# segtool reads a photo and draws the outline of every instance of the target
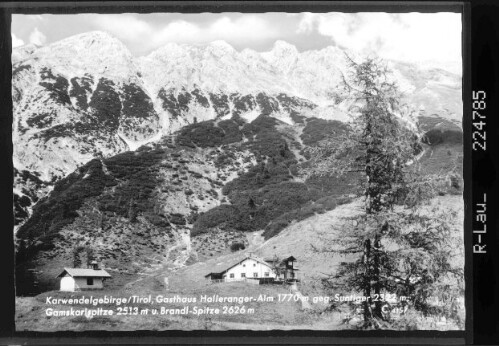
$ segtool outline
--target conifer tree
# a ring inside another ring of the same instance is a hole
[[[309,175],[336,175],[360,173],[364,200],[364,214],[352,222],[352,228],[344,230],[343,236],[329,243],[321,250],[349,256],[355,260],[342,262],[337,270],[326,283],[331,289],[355,290],[367,298],[362,307],[365,328],[379,328],[391,318],[382,309],[387,303],[383,297],[388,294],[393,294],[397,297],[409,297],[402,304],[410,304],[415,309],[425,312],[432,310],[427,299],[433,294],[438,294],[442,277],[451,274],[458,278],[462,278],[462,269],[453,267],[450,262],[452,249],[448,215],[431,216],[417,211],[420,206],[432,196],[436,182],[435,177],[419,176],[415,156],[420,148],[417,135],[403,119],[400,93],[395,83],[390,81],[389,70],[380,59],[368,58],[359,64],[348,57],[351,73],[343,79],[345,88],[352,97],[354,118],[349,133],[343,137],[326,139],[310,151],[312,158]]]

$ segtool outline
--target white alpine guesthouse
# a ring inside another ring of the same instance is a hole
[[[223,281],[227,282],[234,281],[253,281],[257,283],[280,281],[292,281],[296,280],[296,269],[293,264],[297,260],[292,256],[282,259],[262,259],[250,254],[247,257],[223,271],[221,272],[212,272],[206,275],[205,278],[215,281]]]

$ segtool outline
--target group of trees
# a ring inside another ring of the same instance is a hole
[[[307,173],[313,175],[338,175],[360,172],[363,178],[361,182],[364,193],[364,212],[362,216],[351,221],[351,227],[343,230],[341,237],[327,244],[320,250],[344,255],[351,260],[340,263],[337,271],[324,282],[330,289],[359,292],[368,298],[362,305],[364,328],[381,328],[390,322],[390,317],[382,306],[387,303],[378,298],[386,294],[408,297],[401,304],[410,304],[412,308],[425,314],[435,312],[436,307],[429,302],[430,297],[440,296],[451,291],[458,297],[460,288],[449,284],[444,278],[452,276],[458,280],[463,278],[462,268],[454,268],[451,262],[452,238],[449,222],[452,215],[433,215],[421,212],[421,208],[433,195],[438,177],[419,174],[416,156],[421,149],[420,140],[416,132],[403,120],[401,95],[395,82],[391,81],[388,69],[380,59],[368,58],[359,64],[348,57],[350,64],[350,73],[344,77],[344,86],[353,99],[354,120],[347,134],[326,139],[310,150],[312,163]],[[436,312],[449,316],[455,314],[453,307],[446,305]]]
[[[72,251],[73,257],[73,267],[76,268],[81,268],[83,267],[90,268],[91,266],[92,261],[95,260],[95,252],[93,248],[89,246],[81,245],[74,247]]]

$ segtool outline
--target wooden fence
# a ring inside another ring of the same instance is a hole
[[[297,286],[301,283],[298,281],[289,281],[275,280],[267,278],[239,278],[237,279],[209,279],[210,283],[213,284],[227,282],[246,282],[257,285],[262,284],[283,284],[281,285],[287,284],[288,286],[293,285]]]
[[[260,280],[259,279],[245,278],[241,278],[239,279],[214,279],[210,280],[212,284],[216,283],[229,282],[248,282],[252,284],[258,285],[260,284]]]

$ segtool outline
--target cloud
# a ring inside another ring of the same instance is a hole
[[[93,18],[93,23],[98,29],[107,31],[122,40],[136,47],[141,51],[153,49],[170,42],[183,43],[206,43],[217,40],[224,40],[232,44],[238,44],[276,38],[279,34],[278,30],[267,21],[255,15],[246,15],[235,19],[225,16],[202,25],[194,22],[181,19],[173,20],[166,24],[155,25],[140,19],[133,15],[121,14],[119,15],[100,15]]]
[[[381,13],[357,13],[353,14],[341,13],[315,14],[307,13],[301,18],[296,33],[301,34],[311,34],[316,33],[328,37],[336,44],[342,47],[364,53],[375,53],[385,58],[390,59],[415,62],[432,61],[436,63],[441,63],[449,61],[461,61],[461,19],[460,14],[452,13],[434,13],[430,14],[416,13],[397,14]]]
[[[41,21],[45,21],[47,19],[42,15],[32,15],[31,14],[30,19]]]
[[[109,32],[120,39],[125,41],[148,40],[153,31],[154,31],[151,25],[144,21],[138,19],[132,15],[124,14],[117,15],[102,15],[92,16],[95,25],[100,29]]]
[[[311,33],[316,25],[316,24],[320,17],[316,14],[310,13],[304,13],[302,18],[298,24],[297,34],[298,33]]]
[[[202,29],[198,25],[182,20],[176,20],[163,27],[163,28],[155,33],[151,41],[151,46],[156,47],[164,44],[168,42],[189,43],[199,42],[200,39],[202,39]]]
[[[173,21],[161,29],[154,37],[152,41],[156,47],[168,42],[187,43],[208,43],[217,40],[224,40],[233,45],[244,45],[247,43],[253,43],[262,41],[276,39],[279,35],[279,30],[265,20],[256,16],[251,15],[248,15],[235,19],[225,16],[203,26],[182,20]]]
[[[256,41],[277,36],[277,32],[264,20],[255,16],[246,16],[234,20],[228,17],[222,17],[204,27],[188,22],[181,20],[175,21],[169,24],[160,31],[156,37],[156,42],[177,42],[204,43],[219,40],[225,40],[231,43],[239,43],[242,41]]]
[[[13,33],[11,34],[12,38],[12,46],[13,48],[21,46],[25,44],[25,42],[21,39],[19,38],[14,34]]]
[[[272,25],[265,20],[256,16],[251,16],[249,15],[233,20],[227,17],[220,18],[211,25],[208,30],[209,39],[213,40],[217,38],[224,39],[229,41],[240,40],[245,41],[243,40],[255,41],[273,38],[277,37],[280,34],[276,27]]]
[[[29,38],[29,42],[32,44],[39,45],[43,45],[46,41],[46,37],[41,31],[40,32],[36,26],[33,31],[30,33]]]

